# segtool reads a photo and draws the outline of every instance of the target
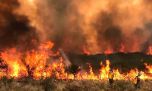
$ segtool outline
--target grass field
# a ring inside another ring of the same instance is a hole
[[[71,80],[57,80],[53,79],[39,80],[27,79],[18,80],[2,78],[0,82],[0,91],[152,91],[152,81],[148,80],[146,81],[142,81],[140,89],[135,89],[133,83],[132,83],[128,81],[115,81],[113,87],[109,86],[108,82],[106,81],[99,81],[85,80],[81,81]]]

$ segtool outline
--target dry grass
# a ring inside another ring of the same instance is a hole
[[[115,82],[113,86],[114,87],[110,87],[107,81],[97,81],[85,80],[81,81],[71,80],[57,80],[53,79],[39,80],[38,81],[30,79],[23,79],[18,81],[13,79],[9,79],[3,78],[0,82],[0,91],[152,91],[152,81],[142,81],[141,88],[136,90],[131,82],[125,81],[115,81]]]

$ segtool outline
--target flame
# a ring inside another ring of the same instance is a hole
[[[43,78],[44,79],[50,77],[54,77],[57,79],[67,79],[86,80],[106,80],[108,79],[108,75],[110,71],[111,70],[113,70],[114,75],[114,79],[121,80],[129,80],[133,81],[140,71],[137,69],[131,69],[128,73],[122,72],[118,69],[111,69],[111,63],[110,60],[106,60],[105,63],[101,62],[99,71],[97,72],[99,73],[95,73],[91,65],[89,63],[89,70],[87,71],[80,71],[76,74],[72,74],[67,72],[66,70],[66,66],[62,57],[58,58],[57,61],[53,59],[51,59],[51,55],[57,54],[52,51],[52,49],[54,45],[52,42],[46,42],[41,44],[40,45],[37,49],[34,50],[34,49],[25,53],[23,53],[18,50],[14,48],[10,49],[8,49],[0,53],[1,55],[1,59],[3,59],[3,63],[1,63],[1,65],[4,64],[8,66],[4,69],[0,69],[0,77],[1,77],[5,76],[9,78],[12,77],[17,79],[18,78],[26,77],[29,76],[33,78],[34,79],[39,79]],[[152,76],[148,74],[152,74],[152,65],[148,64],[145,63],[145,67],[147,68],[148,72],[147,71],[143,71],[142,74],[141,79],[145,80],[148,79],[152,79]],[[50,62],[47,62],[51,60],[51,64]]]
[[[83,54],[90,55],[91,54],[90,51],[85,48],[83,48]]]
[[[100,79],[104,79],[109,77],[108,76],[110,69],[110,61],[108,60],[106,60],[106,66],[105,66],[101,63],[100,75]]]
[[[19,71],[19,64],[18,63],[14,63],[13,66],[13,72],[12,76],[14,77],[18,77]]]
[[[125,45],[121,43],[120,53],[121,52],[125,52]]]
[[[146,64],[145,62],[145,66],[150,74],[151,72],[152,74],[152,65]]]
[[[110,47],[106,49],[104,53],[107,54],[112,54],[113,52],[113,51]]]
[[[147,55],[148,53],[148,55],[152,55],[152,46],[149,46],[148,51]]]
[[[21,54],[17,52],[17,50],[13,48],[14,49],[6,50],[5,52],[1,53],[1,57],[4,61],[4,63],[6,63],[8,65],[7,74],[10,74],[7,76],[15,77],[17,77],[21,74],[18,74],[22,72],[21,71],[25,74],[22,75],[26,75],[26,72],[25,67],[21,61],[21,57],[20,59],[21,55]]]

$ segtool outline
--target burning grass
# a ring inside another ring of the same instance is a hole
[[[115,79],[120,80],[128,80],[132,81],[140,71],[136,68],[131,70],[127,72],[122,72],[118,69],[117,68],[113,69],[111,68],[111,64],[110,60],[106,60],[106,62],[105,64],[101,62],[100,64],[100,68],[99,68],[97,73],[95,72],[94,71],[92,66],[89,62],[88,65],[89,69],[87,69],[87,71],[82,69],[79,67],[75,69],[73,69],[77,71],[70,72],[66,70],[70,68],[66,64],[66,60],[60,55],[58,56],[60,57],[55,60],[56,59],[51,59],[51,56],[56,55],[52,50],[54,44],[53,43],[49,41],[50,42],[47,42],[40,44],[38,48],[34,50],[34,49],[30,51],[23,53],[18,50],[14,48],[6,50],[0,53],[1,60],[0,63],[0,77],[3,77],[19,79],[25,77],[30,77],[38,80],[42,78],[44,79],[47,78],[53,78],[65,80],[65,79],[69,80],[73,79],[74,80],[104,80],[108,78],[109,71],[112,69],[113,70],[115,75]],[[142,71],[142,74],[141,79],[145,80],[148,79],[152,79],[151,71],[152,67],[152,65],[148,64],[145,63],[145,67],[147,70]]]
[[[116,68],[111,68],[111,64],[110,60],[106,60],[106,62],[104,63],[100,62],[100,69],[98,69],[98,72],[94,72],[92,65],[88,62],[88,68],[90,69],[85,70],[80,67],[72,66],[73,65],[67,66],[66,63],[66,59],[65,59],[60,55],[57,53],[52,52],[52,48],[54,44],[51,42],[47,42],[42,44],[35,50],[34,49],[25,53],[23,53],[14,48],[6,50],[0,53],[1,60],[0,61],[0,75],[1,79],[0,84],[1,84],[0,91],[51,91],[103,91],[133,91],[135,90],[133,82],[138,73],[141,72],[142,86],[144,87],[139,91],[147,91],[150,89],[152,89],[150,85],[152,84],[151,79],[152,79],[152,75],[151,71],[152,69],[152,65],[150,64],[145,63],[145,66],[146,70],[141,71],[136,68],[131,70],[127,72],[123,72]],[[108,81],[108,75],[111,69],[113,70],[114,74],[114,80],[116,80],[112,88],[109,85],[107,79]],[[59,56],[56,60],[51,57],[53,56],[55,55]],[[73,71],[69,71],[69,69],[71,70]]]

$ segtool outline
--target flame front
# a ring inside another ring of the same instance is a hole
[[[17,79],[18,78],[27,77],[29,76],[35,79],[39,79],[43,78],[44,79],[50,77],[50,78],[52,77],[58,79],[67,79],[86,80],[106,80],[108,79],[108,75],[111,69],[110,66],[110,60],[106,60],[106,64],[101,63],[100,66],[98,73],[95,73],[93,70],[92,66],[89,64],[89,68],[88,72],[86,71],[80,71],[76,74],[72,74],[67,72],[66,69],[65,62],[64,64],[64,60],[61,56],[57,61],[55,60],[53,60],[49,57],[54,54],[52,50],[54,44],[51,42],[47,42],[42,44],[37,48],[37,49],[23,53],[14,48],[5,50],[6,51],[1,52],[1,57],[2,61],[1,62],[1,67],[2,65],[5,67],[0,69],[0,76],[2,77],[7,76],[5,77],[11,78],[12,77]],[[131,70],[127,73],[121,72],[117,69],[113,69],[114,75],[115,73],[114,79],[121,80],[133,80],[139,72],[138,69],[133,69]],[[152,65],[146,64],[145,62],[145,66],[147,69],[147,71],[143,72],[141,77],[143,80],[148,79],[152,79],[152,76],[148,74],[152,74]],[[52,60],[51,61],[51,62],[48,61]]]

